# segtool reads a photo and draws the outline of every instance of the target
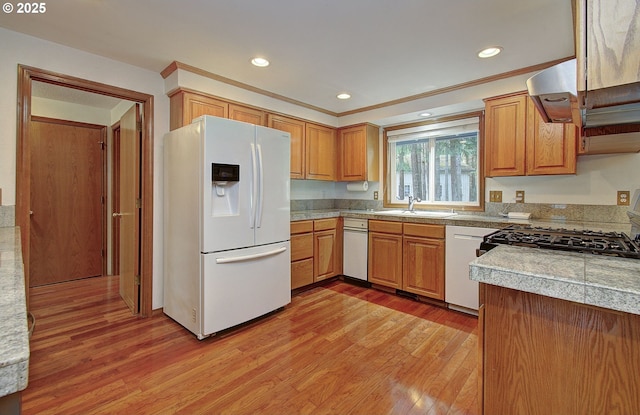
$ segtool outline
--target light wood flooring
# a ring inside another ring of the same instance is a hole
[[[477,318],[382,292],[335,281],[297,295],[284,310],[222,335],[199,341],[185,329],[161,313],[146,319],[131,316],[118,294],[118,277],[100,277],[31,289],[31,308],[37,320],[31,343],[29,386],[23,393],[23,414],[421,414],[477,414]]]

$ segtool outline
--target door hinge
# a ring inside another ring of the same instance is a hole
[[[142,130],[142,121],[138,121],[136,125],[136,128],[138,132],[141,132]]]
[[[142,206],[142,199],[136,199],[136,208],[141,208]]]
[[[141,283],[141,279],[140,275],[136,275],[134,278],[134,281],[135,285],[140,285]]]

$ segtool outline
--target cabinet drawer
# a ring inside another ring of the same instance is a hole
[[[314,231],[319,231],[335,229],[337,228],[338,218],[330,218],[326,219],[320,219],[314,220]]]
[[[395,234],[402,234],[403,226],[402,222],[383,221],[373,220],[369,220],[369,231],[372,232],[388,233]]]
[[[290,232],[292,235],[301,233],[312,232],[313,230],[313,221],[311,220],[307,220],[305,221],[299,221],[291,222],[290,225]]]
[[[291,262],[306,258],[309,258],[313,256],[313,233],[307,233],[301,234],[291,235]]]
[[[431,238],[444,239],[445,235],[445,227],[441,225],[420,224],[410,223],[404,223],[403,230],[404,235],[409,236],[413,236]]]
[[[291,289],[295,289],[303,286],[308,285],[313,283],[313,258],[309,258],[300,261],[292,262],[291,265]]]

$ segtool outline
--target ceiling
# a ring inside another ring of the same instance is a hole
[[[0,13],[0,27],[37,37],[150,70],[158,74],[174,60],[276,94],[339,114],[392,101],[574,55],[571,0],[264,0],[58,0],[46,3],[46,12],[38,15]],[[477,58],[477,52],[486,47],[496,45],[505,48],[499,56],[488,59]],[[267,68],[255,68],[249,62],[255,56],[263,56],[272,62]],[[339,101],[336,94],[347,91],[353,98]]]

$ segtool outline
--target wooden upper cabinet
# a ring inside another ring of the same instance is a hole
[[[576,173],[576,154],[578,134],[577,128],[574,124],[545,123],[531,100],[525,92],[485,100],[485,161],[487,177],[537,175],[572,174]]]
[[[640,82],[640,33],[638,33],[638,22],[640,18],[640,8],[637,0],[577,0],[576,53],[578,61],[578,92],[589,91],[613,87]],[[616,100],[615,94],[609,98]]]
[[[526,163],[526,175],[576,174],[577,127],[571,123],[545,123],[532,101],[528,97],[527,110],[527,125],[526,146],[527,150]]]
[[[336,181],[336,130],[332,128],[310,123],[306,123],[305,139],[306,139],[305,157],[306,171],[305,178],[308,179],[332,181]]]
[[[268,119],[268,126],[279,130],[289,132],[291,136],[290,147],[290,177],[293,179],[305,179],[305,123],[306,122],[278,115],[269,114]]]
[[[243,106],[235,104],[229,104],[228,118],[239,121],[250,123],[252,124],[264,126],[266,117],[264,112],[258,109]]]
[[[379,128],[371,124],[363,124],[354,126],[338,129],[338,166],[337,164],[338,181],[379,181]]]
[[[525,145],[526,123],[526,95],[516,94],[486,100],[485,111],[485,165],[487,177],[500,176],[520,176],[525,175]]]
[[[229,110],[229,103],[212,97],[185,90],[180,90],[170,96],[170,131],[191,123],[193,119],[203,115],[209,115],[228,118]]]

